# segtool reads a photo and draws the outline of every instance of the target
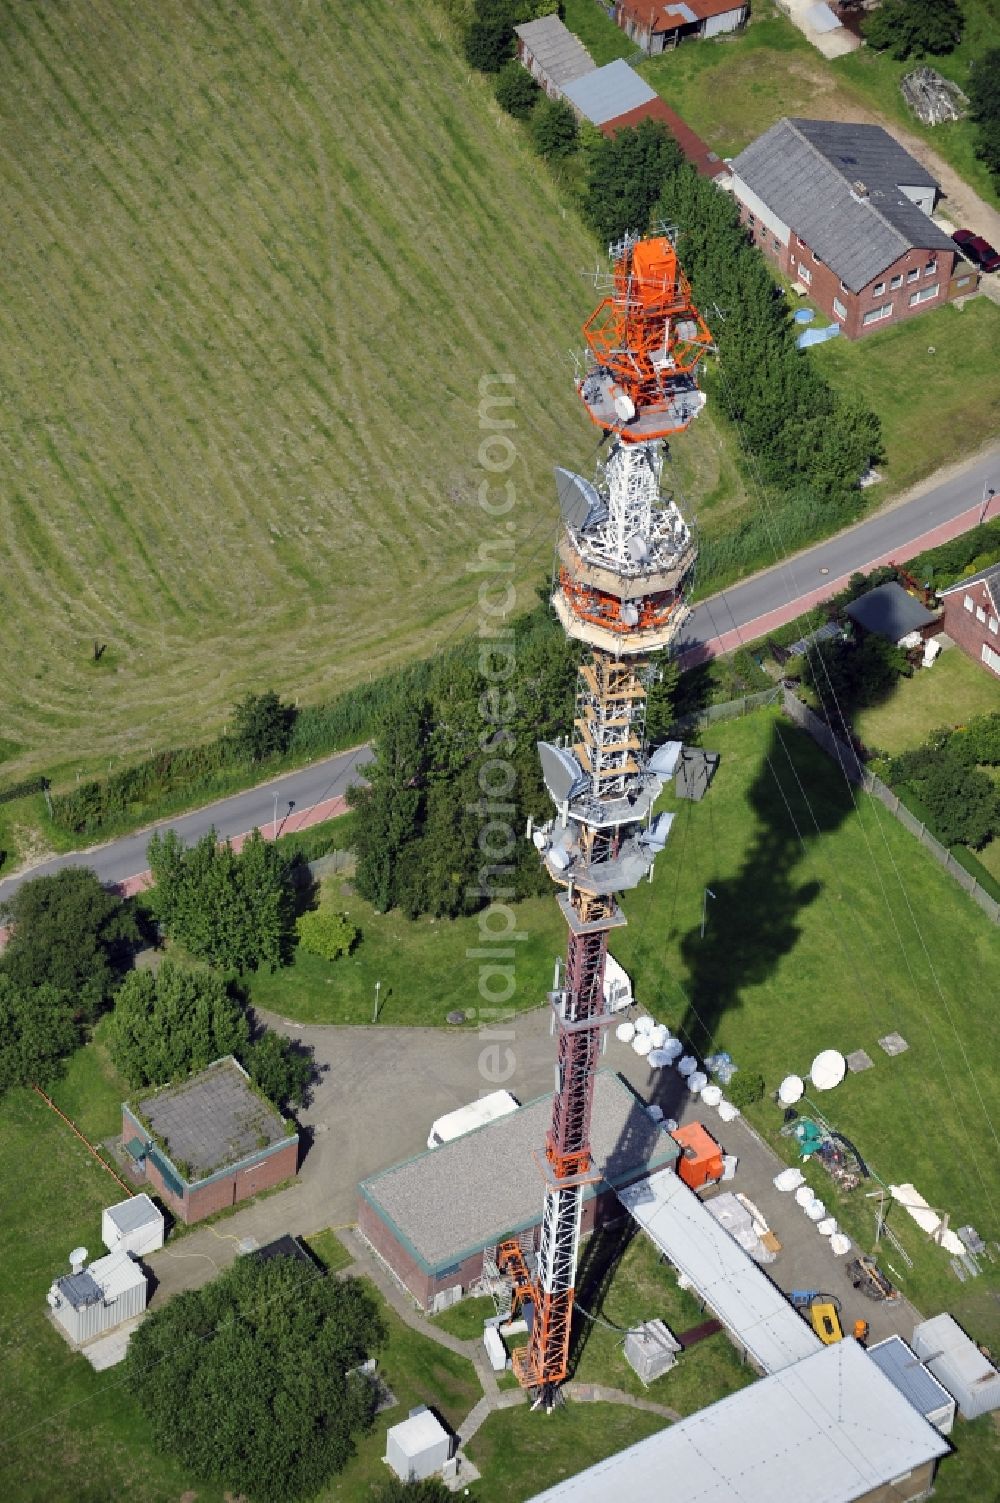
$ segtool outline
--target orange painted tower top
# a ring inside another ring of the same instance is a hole
[[[625,442],[662,439],[684,430],[704,405],[705,398],[696,385],[695,372],[700,361],[712,345],[711,334],[692,301],[691,290],[668,235],[639,240],[629,236],[612,248],[609,292],[585,324],[583,330],[592,364],[577,386],[592,421],[605,430],[618,433]]]

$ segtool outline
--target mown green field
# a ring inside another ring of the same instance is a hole
[[[579,411],[569,354],[595,294],[580,272],[594,264],[594,245],[512,123],[496,111],[487,85],[465,66],[433,5],[282,3],[120,5],[117,0],[66,0],[30,7],[0,3],[0,119],[6,243],[0,305],[0,384],[6,413],[0,456],[0,608],[18,666],[0,684],[5,783],[27,769],[70,772],[216,732],[233,700],[251,684],[314,700],[475,625],[469,614],[481,576],[466,569],[482,541],[505,529],[477,505],[480,467],[479,380],[492,374],[516,373],[513,560],[524,606],[549,570],[556,514],[550,465],[560,460],[589,469],[597,435]]]

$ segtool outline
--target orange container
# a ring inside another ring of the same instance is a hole
[[[723,1173],[723,1157],[721,1147],[701,1124],[696,1122],[678,1128],[671,1134],[681,1151],[677,1164],[677,1172],[684,1183],[696,1191],[707,1183],[720,1180]]]

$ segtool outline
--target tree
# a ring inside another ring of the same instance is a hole
[[[502,109],[517,119],[526,119],[531,115],[539,96],[539,89],[534,79],[517,60],[511,59],[498,72],[494,89],[495,98]]]
[[[666,740],[674,719],[674,701],[680,678],[680,670],[676,659],[669,659],[658,665],[658,675],[649,687],[646,708],[646,737],[651,746],[659,744]]]
[[[535,149],[543,158],[550,159],[560,158],[570,155],[576,147],[578,134],[577,120],[570,106],[562,99],[554,100],[544,95],[538,102],[531,117],[530,131]]]
[[[985,162],[993,177],[1000,183],[1000,48],[994,46],[975,62],[967,88],[970,105],[970,117],[979,125],[976,155]]]
[[[511,57],[514,44],[515,5],[512,0],[476,0],[476,13],[466,29],[463,42],[465,55],[471,66],[482,72],[497,73]]]
[[[290,1503],[314,1495],[353,1456],[355,1437],[371,1428],[377,1401],[374,1384],[353,1370],[383,1345],[387,1334],[375,1302],[358,1280],[326,1278],[295,1259],[280,1257],[264,1261],[247,1255],[200,1289],[181,1293],[148,1315],[133,1334],[126,1359],[125,1379],[140,1406],[156,1446],[182,1459],[195,1476],[261,1503]]]
[[[284,753],[288,749],[296,714],[294,707],[282,703],[274,690],[259,694],[250,692],[234,707],[234,721],[230,739],[238,756],[256,762]]]
[[[314,1076],[314,1066],[311,1054],[295,1042],[267,1029],[250,1048],[241,1060],[258,1089],[283,1112],[304,1104]]]
[[[250,1046],[250,1029],[245,1009],[229,994],[224,980],[205,970],[183,968],[166,959],[156,973],[146,969],[130,973],[117,993],[108,1037],[109,1051],[114,1062],[132,1085],[161,1084],[207,1066],[214,1060],[231,1053],[242,1058]]]
[[[627,232],[645,234],[649,227],[651,213],[670,174],[676,172],[683,159],[679,147],[662,122],[643,120],[636,128],[620,130],[591,149],[588,182],[583,208],[584,216],[603,242],[614,242]]]
[[[381,1482],[371,1497],[371,1503],[450,1503],[453,1495],[442,1481],[433,1477],[415,1482],[405,1482],[396,1478],[387,1478]]]
[[[924,53],[941,54],[951,52],[961,38],[965,19],[957,0],[883,0],[882,5],[868,17],[863,26],[864,37],[874,50],[887,50],[897,60]]]
[[[133,916],[121,899],[104,888],[92,870],[74,867],[26,882],[0,910],[4,922],[12,927],[12,935],[0,960],[0,968],[20,990],[49,985],[72,998],[76,1012],[91,1022],[109,1002],[114,990],[131,961],[132,948],[140,936]]]
[[[331,961],[349,953],[358,940],[359,930],[350,920],[347,914],[336,912],[328,907],[321,906],[300,915],[295,926],[300,945],[305,951]]]
[[[21,988],[6,974],[0,972],[0,1092],[17,1085],[47,1085],[60,1073],[64,1058],[76,1048],[80,1041],[80,1027],[74,1016],[74,1001],[71,995],[48,984]]]
[[[242,971],[256,969],[264,963],[273,971],[287,960],[291,938],[293,913],[290,866],[275,844],[264,842],[258,829],[252,832],[238,856],[228,842],[219,847],[213,828],[192,848],[186,849],[173,829],[153,836],[146,853],[155,884],[149,898],[153,911],[168,934],[194,956],[222,969]]]

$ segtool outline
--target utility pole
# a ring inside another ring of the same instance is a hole
[[[996,493],[995,487],[990,486],[987,481],[984,487],[981,511],[979,519],[979,525],[982,525],[991,501]]]
[[[277,836],[277,814],[278,794],[274,793],[274,806],[272,832],[272,840],[276,840]]]
[[[707,901],[710,896],[714,900],[716,896],[712,890],[706,887],[703,892],[703,908],[701,926],[701,938],[703,939],[705,935],[707,916]]]

